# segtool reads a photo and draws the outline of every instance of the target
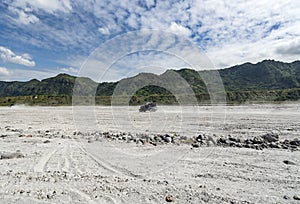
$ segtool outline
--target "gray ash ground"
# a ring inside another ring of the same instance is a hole
[[[200,107],[201,120],[197,122],[194,114],[189,114],[178,129],[178,117],[181,107],[160,107],[156,113],[142,115],[136,112],[134,107],[130,107],[133,126],[121,120],[128,112],[117,119],[121,129],[112,125],[115,118],[110,116],[110,109],[106,107],[96,107],[99,130],[85,132],[76,130],[71,107],[27,107],[1,108],[0,116],[0,191],[1,203],[194,203],[299,203],[300,169],[300,153],[299,149],[300,127],[299,104],[289,104],[287,105],[268,105],[228,107],[225,119],[221,116],[210,121],[210,107]],[[166,120],[163,130],[155,122]],[[149,126],[149,120],[156,119],[153,126]]]

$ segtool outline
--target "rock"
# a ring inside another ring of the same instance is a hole
[[[287,200],[290,198],[286,195],[285,194],[283,198]]]
[[[246,139],[244,143],[249,145],[252,144],[253,144],[253,140],[251,139]]]
[[[197,143],[193,143],[192,146],[194,148],[199,148],[201,146]]]
[[[23,154],[19,152],[14,152],[16,153],[1,153],[0,155],[0,159],[8,159],[21,158],[25,156]]]
[[[50,143],[50,141],[48,140],[46,140],[42,143]]]
[[[239,142],[239,140],[230,136],[228,139],[230,141],[235,142]]]
[[[277,144],[273,142],[272,141],[269,145],[270,148],[279,148],[281,147]]]
[[[157,143],[155,142],[150,142],[151,145],[156,146],[157,146]]]
[[[224,138],[219,138],[218,143],[225,144],[227,144],[227,140]]]
[[[171,143],[172,141],[172,137],[168,135],[165,137],[164,136],[164,141],[167,143]]]
[[[283,163],[289,165],[297,165],[293,162],[288,160],[284,160]]]
[[[296,195],[294,195],[293,198],[295,200],[300,200],[300,197]]]
[[[228,141],[230,142],[228,143],[230,147],[235,147],[236,146],[236,142],[232,141]]]
[[[252,140],[253,144],[262,144],[264,141],[265,140],[261,137],[254,137]]]
[[[205,136],[206,135],[199,134],[196,138],[197,141],[200,142],[201,142],[206,139]]]
[[[268,133],[267,134],[260,136],[264,141],[269,143],[273,142],[277,142],[279,139],[279,138],[278,134]]]
[[[290,141],[290,144],[296,146],[300,146],[300,140],[297,138],[296,138],[292,141]]]
[[[167,195],[169,196],[166,196],[165,200],[168,202],[173,202],[174,200],[172,195]]]

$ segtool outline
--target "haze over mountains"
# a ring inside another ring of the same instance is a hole
[[[295,61],[291,63],[287,63],[271,60],[265,60],[256,64],[247,63],[224,69],[220,69],[219,73],[223,81],[224,86],[228,99],[233,101],[238,100],[244,101],[248,99],[257,100],[253,97],[253,93],[257,95],[263,94],[264,96],[268,95],[265,100],[296,100],[299,98],[300,78],[300,61]],[[76,77],[65,74],[59,74],[59,75],[39,81],[40,80],[33,79],[27,82],[6,82],[0,81],[0,97],[32,96],[37,95],[62,96],[72,96]],[[201,72],[210,72],[208,71],[200,71],[199,74],[194,70],[188,69],[183,69],[179,70],[173,70],[185,79],[187,83],[191,86],[196,95],[207,95],[207,91],[204,83],[201,78]],[[81,80],[81,84],[87,94],[91,94],[92,88],[94,86],[98,86],[96,96],[111,96],[115,88],[119,82],[106,82],[97,84],[97,83],[88,78]],[[150,86],[143,88],[136,92],[136,97],[146,97],[152,95],[171,95],[170,92],[160,87]],[[270,93],[275,94],[271,98],[267,99]],[[264,97],[258,96],[259,100],[263,100]],[[238,92],[240,96],[236,96]],[[249,94],[245,97],[245,93]]]

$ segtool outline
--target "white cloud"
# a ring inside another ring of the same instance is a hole
[[[6,68],[4,67],[0,67],[0,76],[6,76],[10,75],[10,71]]]
[[[191,31],[187,28],[183,26],[179,25],[175,22],[172,22],[169,28],[170,31],[178,35],[189,36],[191,35]]]
[[[10,81],[10,78],[13,73],[13,72],[8,69],[5,67],[0,67],[0,80],[3,81]]]
[[[58,74],[55,71],[51,70],[47,70],[41,71],[26,69],[27,70],[21,69],[11,69],[9,75],[1,77],[1,74],[0,76],[0,80],[11,81],[27,81],[32,79],[36,79],[40,80],[51,77],[52,77]]]
[[[49,13],[53,13],[57,11],[60,11],[68,13],[69,12],[73,9],[69,0],[14,0],[11,4],[16,7],[24,9],[28,9],[29,8],[37,11],[40,9],[45,11]]]
[[[284,55],[285,56],[289,56],[293,55],[291,56],[297,55],[295,56],[300,56],[300,38],[296,39],[294,39],[288,42],[285,42],[280,45],[276,50],[277,53],[280,54]]]
[[[35,62],[32,59],[30,55],[26,53],[22,55],[17,55],[9,49],[4,47],[0,46],[0,58],[5,62],[7,62],[21,65],[28,66],[30,67],[35,66]]]
[[[73,67],[69,67],[65,68],[62,68],[60,69],[61,71],[62,72],[70,74],[76,74],[80,71],[79,70]]]
[[[300,27],[299,15],[300,1],[280,1],[262,0],[258,1],[248,0],[230,0],[226,1],[214,0],[204,0],[182,1],[173,2],[169,1],[141,0],[139,5],[136,1],[118,0],[86,1],[82,0],[74,1],[50,0],[11,0],[10,6],[17,10],[14,15],[7,19],[13,30],[16,26],[11,19],[16,17],[22,24],[29,25],[38,22],[39,14],[43,14],[47,21],[40,18],[38,25],[22,26],[21,32],[12,32],[12,40],[17,39],[25,44],[30,43],[39,48],[45,48],[49,50],[67,50],[66,55],[61,58],[68,59],[73,56],[83,55],[80,59],[75,58],[64,62],[65,66],[79,67],[84,62],[84,58],[100,44],[113,36],[137,29],[149,29],[169,31],[188,38],[208,55],[217,68],[221,68],[250,61],[255,62],[269,58],[284,61],[291,61],[300,59],[299,49]],[[116,43],[113,48],[109,48],[108,52],[112,52],[124,46],[128,46],[135,43],[125,42],[121,45]],[[165,44],[169,45],[173,43],[165,43],[166,39],[161,38],[148,42],[161,46]],[[32,60],[20,55],[22,59],[33,62]],[[55,15],[47,15],[40,11],[48,12]],[[67,22],[60,19],[68,19]],[[132,60],[132,66],[136,65]],[[174,46],[179,46],[174,42]],[[189,48],[185,48],[187,53]],[[103,55],[108,57],[112,55]]]
[[[35,23],[39,21],[39,18],[32,14],[30,14],[24,11],[10,6],[11,7],[8,7],[10,11],[11,11],[17,15],[18,15],[18,19],[16,19],[16,21],[22,24],[28,25],[31,24]]]
[[[110,33],[109,29],[104,27],[100,27],[99,29],[98,27],[98,31],[104,35],[106,35],[110,34]]]

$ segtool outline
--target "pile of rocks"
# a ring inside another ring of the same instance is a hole
[[[182,144],[186,144],[190,145],[195,148],[198,148],[202,146],[215,146],[232,147],[260,149],[268,148],[289,149],[300,149],[300,141],[299,139],[279,141],[279,134],[268,133],[260,136],[256,136],[252,138],[248,139],[236,138],[229,135],[228,137],[219,137],[215,135],[211,136],[207,136],[204,134],[200,134],[196,137],[192,137],[182,136],[175,134],[149,134],[145,133],[143,134],[121,133],[100,132],[84,133],[76,132],[72,135],[80,136],[88,140],[88,142],[101,141],[104,139],[111,141],[118,141],[130,143],[134,143],[142,145],[151,145],[155,146],[159,145],[174,144],[178,145]]]
[[[226,138],[219,138],[217,141],[217,145],[223,146],[240,147],[256,149],[260,150],[266,148],[288,149],[296,149],[300,147],[300,140],[296,138],[297,139],[291,140],[287,140],[279,141],[279,134],[268,133],[260,136],[256,136],[252,138],[243,140],[244,139],[230,137]]]

